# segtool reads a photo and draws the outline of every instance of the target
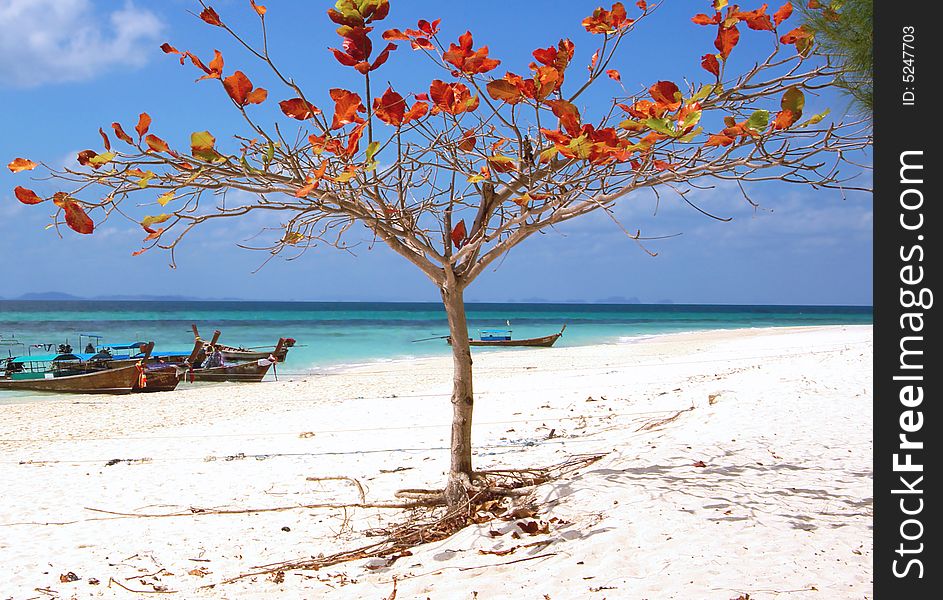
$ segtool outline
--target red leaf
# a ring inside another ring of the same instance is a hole
[[[610,78],[616,81],[621,83],[621,76],[619,72],[614,69],[610,69],[606,71],[606,73]]]
[[[237,70],[234,74],[224,79],[223,84],[226,91],[236,104],[240,106],[245,106],[249,100],[249,95],[252,90],[252,83],[244,73]]]
[[[185,55],[168,43],[164,42],[160,47],[164,53],[181,55],[180,61],[181,65],[183,64]]]
[[[723,59],[726,60],[729,56],[733,48],[738,43],[740,36],[739,31],[735,25],[728,28],[720,27],[714,44]]]
[[[122,127],[118,122],[111,123],[117,137],[123,141],[129,144],[133,144],[132,138],[125,133]]]
[[[375,70],[385,63],[388,59],[390,52],[396,49],[397,47],[394,43],[389,43],[379,54],[369,68],[370,72],[371,71]]]
[[[299,120],[306,120],[317,114],[321,114],[321,110],[300,98],[295,98],[287,100],[281,101],[279,107],[286,116]]]
[[[679,88],[673,82],[665,81],[660,81],[650,87],[650,93],[656,104],[670,111],[676,110],[681,106],[681,101],[679,97]]]
[[[99,132],[103,140],[104,147],[106,151],[109,151],[111,148],[110,140],[101,127],[100,129],[99,127]]]
[[[692,464],[692,466],[697,467],[706,467],[707,465],[702,461],[698,460]]]
[[[335,111],[332,122],[331,129],[337,129],[351,123],[364,123],[363,119],[356,114],[359,112],[365,112],[366,109],[361,102],[361,98],[358,94],[339,88],[334,88],[330,90],[330,96],[335,102]]]
[[[716,76],[719,76],[719,62],[714,54],[705,54],[702,58],[701,65],[704,69]]]
[[[201,12],[199,16],[202,20],[211,25],[218,26],[223,26],[219,16],[213,8],[207,7]]]
[[[22,203],[30,205],[34,205],[42,202],[45,200],[39,197],[34,191],[20,186],[17,186],[14,190],[15,197]]]
[[[147,132],[151,123],[151,117],[146,113],[141,113],[139,117],[139,121],[135,127],[135,129],[139,135],[139,143],[141,139]]]
[[[35,169],[38,164],[28,159],[22,158],[16,158],[7,165],[9,169],[12,173],[16,173]]]
[[[367,60],[372,51],[372,43],[367,34],[371,28],[355,27],[347,29],[343,35],[344,40],[343,45],[344,52],[354,59],[358,62]]]
[[[576,136],[580,134],[581,122],[580,115],[578,109],[571,103],[565,100],[549,100],[546,104],[551,107],[552,112],[559,119],[561,124],[570,136]]]
[[[431,51],[435,51],[435,47],[431,41],[423,37],[413,39],[411,42],[411,46],[414,50],[419,49],[423,49]]]
[[[72,229],[78,233],[83,234],[91,234],[94,230],[94,223],[85,212],[81,205],[71,199],[65,199],[62,204],[65,214],[66,224]]]
[[[454,245],[459,249],[462,247],[467,239],[467,234],[464,220],[461,220],[453,229],[451,232],[450,237]]]
[[[151,150],[158,152],[169,152],[169,146],[165,141],[158,137],[152,134],[150,134],[145,138],[145,142]]]
[[[92,158],[98,154],[96,151],[90,149],[79,152],[77,156],[77,161],[80,165],[85,166],[89,166],[91,157]],[[93,166],[93,168],[98,168],[97,166]]]
[[[793,7],[790,2],[786,2],[783,6],[779,8],[773,16],[773,20],[777,27],[783,22],[790,17],[793,11]]]
[[[345,66],[355,66],[359,61],[346,53],[338,49],[334,48],[330,48],[335,57],[338,62]]]
[[[376,117],[386,123],[395,126],[401,126],[405,117],[406,109],[406,103],[402,96],[390,88],[388,88],[382,97],[374,99],[373,108]]]

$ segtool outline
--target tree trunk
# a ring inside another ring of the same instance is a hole
[[[446,500],[450,506],[456,506],[466,500],[472,477],[471,440],[471,431],[474,403],[472,373],[472,361],[463,295],[464,290],[459,282],[451,276],[441,289],[442,297],[448,320],[453,358],[453,390],[451,398],[453,413],[451,433],[450,468],[448,481],[445,491]]]

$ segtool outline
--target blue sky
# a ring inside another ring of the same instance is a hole
[[[815,190],[767,182],[749,189],[760,210],[748,205],[734,183],[696,192],[691,198],[714,213],[733,218],[728,224],[708,219],[668,194],[657,203],[649,191],[624,198],[617,211],[622,224],[647,236],[682,235],[645,244],[657,257],[646,253],[603,214],[593,214],[525,242],[510,253],[497,270],[485,272],[467,292],[467,300],[594,300],[623,297],[648,302],[827,304],[870,304],[872,300],[872,200],[870,194]],[[97,129],[118,120],[130,131],[142,110],[153,116],[152,132],[181,145],[191,132],[208,129],[220,139],[242,130],[237,115],[216,85],[192,82],[199,74],[189,63],[184,67],[158,49],[164,41],[208,59],[215,47],[224,52],[227,73],[239,67],[265,88],[263,72],[218,29],[207,26],[187,11],[200,12],[196,1],[128,2],[98,0],[0,0],[0,106],[0,158],[3,165],[19,155],[58,166],[73,162],[77,151],[101,146]],[[141,294],[298,300],[438,300],[437,290],[414,267],[380,246],[370,247],[366,232],[353,237],[364,241],[354,255],[320,247],[293,261],[273,260],[255,274],[266,255],[235,247],[253,236],[264,223],[253,220],[209,226],[185,242],[177,256],[177,269],[168,268],[169,256],[156,251],[132,258],[142,238],[139,228],[108,222],[91,237],[47,229],[49,206],[23,206],[12,196],[15,185],[25,185],[45,194],[56,190],[47,182],[29,180],[30,174],[12,175],[5,167],[0,175],[0,255],[5,257],[0,297],[54,290],[80,295]],[[378,29],[413,27],[418,18],[441,18],[445,39],[455,38],[467,28],[510,70],[524,72],[532,50],[569,36],[577,45],[573,69],[588,63],[594,42],[578,23],[599,3],[583,2],[512,3],[493,0],[465,3],[393,0],[391,15]],[[712,32],[687,20],[694,12],[706,12],[708,2],[670,1],[630,37],[616,65],[628,90],[641,89],[660,79],[702,79],[699,56],[711,50]],[[268,0],[273,55],[310,90],[339,86],[357,90],[355,79],[326,50],[340,42],[324,13],[333,3]],[[423,91],[431,77],[415,67],[418,57],[402,46],[378,74],[394,82],[398,91]],[[217,0],[212,4],[227,23],[254,36],[258,26],[247,0]],[[848,105],[841,96],[807,97],[807,112],[829,107],[840,116]]]

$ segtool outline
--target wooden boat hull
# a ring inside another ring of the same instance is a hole
[[[562,336],[566,326],[559,332],[551,335],[534,338],[530,338],[513,340],[478,340],[469,338],[469,346],[499,347],[551,347]],[[449,336],[446,341],[451,345],[453,340]]]
[[[268,359],[269,356],[275,356],[278,362],[284,362],[289,348],[284,348],[277,354],[272,351],[265,352],[259,351],[221,350],[221,353],[224,360],[230,362],[256,361],[262,359]]]
[[[25,390],[60,393],[106,394],[126,394],[132,392],[138,380],[139,372],[136,366],[127,366],[112,369],[108,369],[72,375],[56,377],[45,379],[18,379],[0,378],[0,389],[15,390]]]
[[[189,374],[183,376],[189,380],[192,376],[192,381],[211,382],[261,382],[271,367],[271,363],[262,365],[257,362],[246,363],[216,367],[195,369]]]
[[[175,389],[181,380],[176,368],[171,365],[166,368],[157,369],[149,368],[146,371],[146,386],[140,387],[137,383],[132,391],[145,393],[167,391],[171,391]]]

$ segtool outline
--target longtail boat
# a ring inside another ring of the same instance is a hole
[[[554,334],[535,338],[512,339],[510,329],[506,329],[480,330],[479,339],[469,338],[469,346],[476,346],[499,347],[551,347],[563,334],[566,328],[565,323],[560,331]],[[448,343],[452,344],[451,336],[446,338]]]
[[[289,349],[295,345],[296,340],[292,338],[284,338],[284,345],[273,347],[250,348],[231,346],[222,344],[217,341],[212,344],[220,351],[224,360],[232,362],[257,361],[263,359],[268,359],[274,355],[277,362],[284,362],[288,353]],[[191,325],[194,336],[194,342],[208,343],[201,338],[196,324]]]
[[[141,364],[124,365],[111,368],[106,367],[96,368],[89,365],[77,355],[70,353],[45,355],[30,355],[6,359],[4,375],[0,378],[0,389],[66,393],[84,393],[125,394],[134,391],[135,386],[141,384],[143,368]]]
[[[218,352],[217,341],[221,333],[217,330],[210,342],[204,342],[200,337],[196,338],[193,351],[183,365],[192,366],[183,374],[183,378],[188,381],[217,382],[261,382],[268,372],[276,362],[275,358],[284,348],[288,338],[280,338],[271,355],[251,361],[227,364],[220,352],[218,356],[207,356],[206,351],[210,347]]]

